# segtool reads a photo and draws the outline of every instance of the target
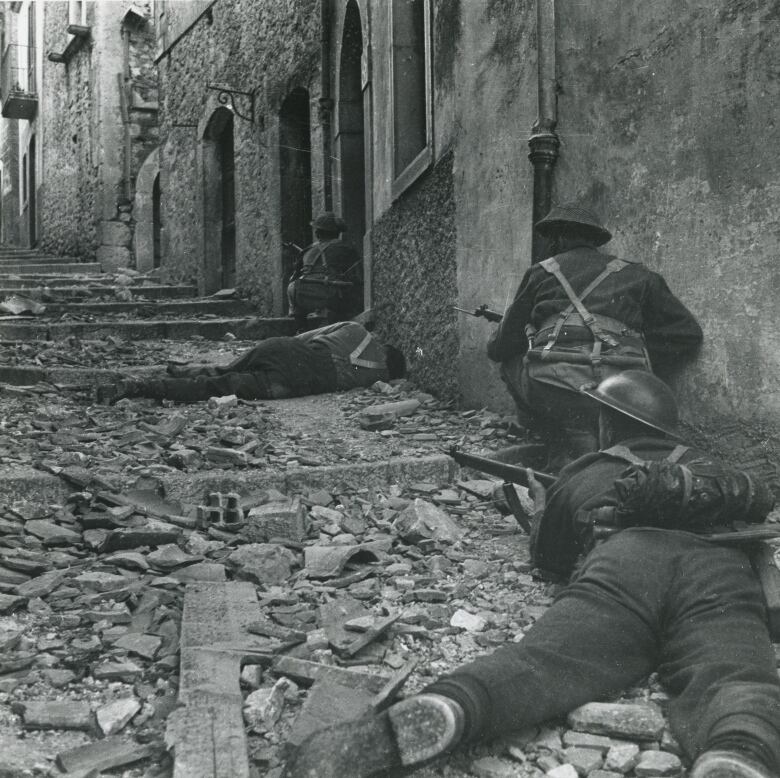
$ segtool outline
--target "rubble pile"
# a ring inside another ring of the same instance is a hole
[[[480,445],[507,438],[506,420],[496,414],[471,412],[455,413],[429,395],[403,385],[382,385],[376,389],[336,395],[335,413],[325,433],[322,426],[303,432],[282,433],[280,402],[242,401],[232,396],[190,405],[158,405],[155,401],[121,400],[114,406],[89,406],[85,411],[83,393],[62,391],[44,384],[30,387],[2,386],[2,416],[0,420],[0,455],[6,464],[32,464],[52,471],[68,465],[84,466],[108,479],[131,476],[226,468],[255,468],[283,470],[292,467],[381,460],[390,457],[410,457],[441,452],[452,444]],[[397,402],[415,402],[417,409],[413,416],[395,417],[377,431],[369,429],[361,434],[359,421],[370,416],[364,412],[376,406],[379,396],[387,407],[394,404],[389,398],[408,398]]]
[[[240,677],[250,762],[256,776],[279,776],[287,751],[325,722],[349,718],[418,690],[455,666],[521,637],[551,603],[555,588],[532,577],[527,537],[494,497],[497,482],[464,474],[452,482],[280,490],[203,491],[198,504],[169,499],[162,488],[170,472],[325,467],[345,461],[420,456],[460,442],[482,452],[511,438],[507,420],[483,411],[457,412],[403,381],[321,399],[331,411],[322,437],[291,424],[278,403],[245,403],[228,397],[186,406],[126,400],[111,408],[79,404],[79,397],[42,386],[5,395],[0,426],[0,446],[5,461],[33,464],[58,474],[69,486],[68,498],[56,504],[17,499],[0,510],[0,747],[11,775],[93,775],[104,770],[131,778],[171,776],[170,747],[175,744],[185,592],[239,581],[255,590],[261,616],[246,627],[248,646]],[[662,713],[667,697],[653,682],[617,702],[585,705],[564,720],[488,744],[458,750],[418,775],[555,778],[682,775],[682,764]]]

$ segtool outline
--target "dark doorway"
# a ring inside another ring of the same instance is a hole
[[[280,190],[283,290],[287,287],[298,252],[289,244],[294,244],[302,248],[311,243],[312,235],[310,223],[312,219],[311,173],[311,148],[309,94],[305,89],[294,89],[281,105],[280,116],[279,148],[280,170]],[[287,295],[282,294],[284,313],[288,310]]]
[[[153,267],[156,268],[160,267],[161,261],[161,200],[160,177],[159,172],[155,177],[152,190],[152,221],[153,243]]]
[[[34,134],[30,139],[28,154],[28,173],[29,177],[28,188],[28,207],[29,229],[29,244],[32,249],[37,243],[37,219],[36,186],[36,139]]]
[[[366,228],[365,161],[363,97],[361,75],[361,61],[363,50],[362,30],[359,9],[355,0],[350,0],[346,10],[340,62],[339,77],[338,134],[335,138],[340,170],[341,214],[348,227],[346,236],[362,257],[363,251],[363,238]]]
[[[234,133],[233,114],[228,109],[220,108],[212,116],[205,131],[203,144],[204,234],[204,293],[212,293],[220,288],[232,288],[236,283],[236,241]]]

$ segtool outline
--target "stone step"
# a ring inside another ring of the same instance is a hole
[[[15,386],[31,386],[41,383],[73,387],[87,387],[110,382],[125,378],[159,377],[165,374],[166,365],[139,366],[108,369],[85,367],[41,367],[18,365],[0,365],[0,383]]]
[[[19,275],[44,276],[48,274],[62,274],[66,273],[81,274],[91,274],[100,273],[102,268],[99,263],[74,262],[52,263],[22,263],[17,262],[0,265],[0,283],[8,274]]]
[[[143,285],[126,287],[105,283],[98,283],[99,279],[93,277],[84,279],[74,278],[66,278],[48,279],[44,284],[37,280],[24,278],[0,280],[0,297],[16,294],[32,296],[47,287],[60,299],[82,300],[86,297],[105,296],[114,296],[118,289],[128,288],[135,296],[151,299],[193,297],[197,296],[197,287],[190,285]]]
[[[322,489],[341,492],[352,489],[381,488],[391,484],[408,485],[416,483],[451,483],[459,470],[451,458],[443,453],[413,457],[400,457],[368,462],[290,468],[283,472],[260,469],[214,469],[167,474],[163,480],[167,498],[197,505],[210,492],[254,492],[273,488],[285,494],[301,493],[314,489]],[[75,489],[58,476],[29,467],[19,466],[0,466],[0,501],[8,506],[18,501],[29,500],[32,494],[40,503],[65,503]],[[130,489],[137,476],[121,487]]]
[[[254,310],[252,305],[249,301],[237,299],[201,299],[178,300],[95,302],[45,302],[46,313],[37,317],[38,322],[50,315],[70,314],[77,316],[88,314],[96,314],[109,317],[129,313],[133,313],[145,319],[171,316],[178,317],[197,315],[214,315],[224,317],[235,317],[252,314]]]
[[[0,254],[0,267],[10,264],[31,264],[29,263],[38,264],[44,263],[49,264],[78,263],[82,261],[77,258],[62,256],[54,256],[37,253],[26,255],[6,255]]]
[[[37,248],[27,249],[16,249],[0,248],[0,258],[15,258],[13,257],[23,258],[31,256],[60,256],[58,255],[51,255]]]
[[[12,341],[64,340],[70,337],[98,339],[112,337],[127,340],[184,340],[197,337],[209,340],[219,340],[230,334],[241,340],[258,340],[269,337],[291,335],[295,333],[295,321],[291,318],[263,318],[251,317],[231,318],[195,319],[120,320],[112,321],[48,323],[29,318],[17,317],[13,320],[0,320],[0,340]]]

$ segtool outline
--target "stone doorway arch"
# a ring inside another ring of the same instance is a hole
[[[221,289],[236,286],[236,223],[235,190],[234,122],[232,111],[220,106],[211,116],[206,126],[202,141],[202,172],[204,219],[204,292],[208,295]]]
[[[281,216],[282,260],[282,290],[286,289],[298,253],[288,244],[294,244],[302,248],[311,243],[312,235],[310,223],[312,219],[311,164],[311,137],[309,92],[302,88],[295,88],[285,99],[279,111],[280,212]],[[283,293],[283,310],[287,313],[288,307],[287,295]]]
[[[138,172],[136,179],[133,213],[135,222],[134,239],[135,267],[140,272],[148,272],[161,265],[161,237],[162,233],[161,212],[161,194],[159,180],[160,173],[159,158],[159,149],[156,148],[147,156]]]

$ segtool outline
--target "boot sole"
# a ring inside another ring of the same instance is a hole
[[[445,698],[431,694],[423,694],[401,701],[388,709],[387,713],[393,732],[401,762],[405,766],[412,765],[428,760],[445,752],[459,742],[462,731],[462,722],[455,714],[454,710]]]
[[[714,751],[704,754],[697,760],[692,770],[689,774],[690,778],[773,778],[774,774],[761,765],[746,757],[727,751]]]

